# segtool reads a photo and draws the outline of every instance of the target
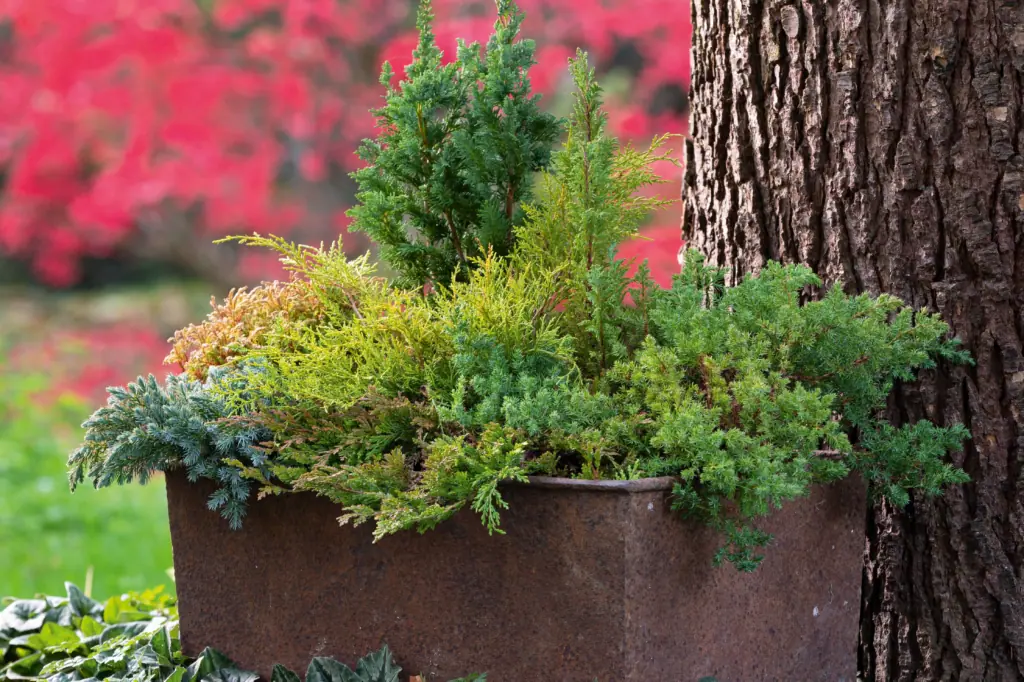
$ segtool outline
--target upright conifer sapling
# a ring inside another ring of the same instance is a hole
[[[523,16],[511,0],[497,0],[498,16],[494,30],[483,51],[478,43],[459,43],[456,60],[445,64],[431,28],[432,14],[430,2],[421,2],[417,22],[420,38],[411,63],[405,69],[406,79],[393,88],[391,66],[385,62],[380,80],[386,89],[384,106],[374,111],[382,132],[376,140],[365,140],[358,153],[369,165],[352,174],[359,186],[357,206],[350,211],[353,230],[365,232],[379,244],[381,257],[397,270],[401,285],[420,286],[428,282],[445,287],[454,279],[464,280],[473,262],[491,251],[502,257],[511,251],[514,226],[522,221],[522,203],[531,199],[531,175],[549,164],[551,150],[561,131],[557,119],[539,108],[539,95],[532,94],[528,71],[534,63],[534,41],[517,39]]]

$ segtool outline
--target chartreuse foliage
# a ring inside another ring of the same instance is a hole
[[[521,205],[531,197],[531,174],[546,166],[561,129],[556,119],[538,108],[539,95],[532,94],[528,70],[534,63],[534,41],[517,39],[523,16],[510,0],[499,0],[495,31],[481,52],[481,45],[459,43],[456,60],[444,64],[431,27],[433,17],[429,0],[421,3],[417,23],[421,35],[411,63],[406,68],[406,79],[393,89],[391,66],[385,61],[380,81],[386,89],[384,106],[374,111],[383,132],[376,140],[365,140],[358,153],[370,165],[352,174],[359,186],[358,205],[350,211],[353,230],[364,231],[380,245],[381,256],[400,273],[400,285],[446,284],[454,278],[464,280],[474,261],[492,251],[501,256],[511,251],[513,227],[522,221]]]
[[[260,332],[258,342],[236,344],[218,380],[192,387],[218,407],[188,424],[210,428],[213,447],[201,450],[229,490],[229,504],[241,503],[243,489],[233,476],[258,484],[262,494],[310,490],[341,504],[343,522],[375,522],[375,538],[410,527],[426,531],[467,505],[496,533],[504,507],[500,484],[540,473],[597,479],[675,476],[674,507],[686,516],[712,525],[726,538],[717,558],[751,571],[761,559],[757,549],[771,539],[756,522],[789,499],[806,495],[810,486],[860,472],[880,494],[903,503],[916,488],[930,495],[967,477],[944,461],[968,434],[964,428],[921,422],[897,426],[885,422],[885,403],[894,385],[941,361],[969,362],[939,318],[887,296],[846,296],[838,286],[811,303],[801,297],[822,283],[806,267],[772,265],[728,289],[721,273],[692,252],[670,290],[655,287],[642,265],[632,277],[613,253],[658,202],[641,196],[643,188],[657,180],[651,165],[664,159],[659,141],[644,151],[621,146],[606,133],[599,89],[582,53],[569,64],[578,92],[565,143],[539,178],[538,192],[509,227],[512,237],[504,247],[479,239],[479,252],[452,260],[446,246],[432,255],[396,242],[382,252],[414,287],[382,281],[365,260],[347,261],[339,247],[314,249],[254,235],[243,242],[275,249],[294,277],[289,287],[311,298],[318,317],[289,323],[286,314]],[[397,226],[476,206],[460,220],[476,229],[486,224],[486,201],[466,189],[465,178],[478,177],[478,159],[457,150],[463,120],[434,102],[429,120],[429,139],[440,146],[439,180],[418,180],[414,205],[363,193],[357,215]],[[178,436],[158,441],[163,449],[141,449],[153,430],[126,419],[106,427],[94,420],[83,457],[100,484],[177,462],[194,466]],[[396,121],[414,128],[413,94],[443,93],[466,63],[422,69],[436,55],[423,13],[418,59],[401,94],[388,94]],[[398,157],[423,146],[388,128],[365,176],[393,181]],[[525,157],[504,139],[477,138],[480,155],[516,167]],[[516,58],[489,61],[518,20],[510,5],[499,3],[504,13],[488,53],[488,78]],[[429,263],[442,252],[459,267],[413,272],[410,262]],[[217,311],[205,325],[222,324]],[[423,279],[439,284],[426,293]]]
[[[553,155],[552,169],[540,177],[537,203],[526,206],[527,220],[516,231],[516,251],[512,259],[515,265],[555,273],[561,285],[555,297],[562,310],[556,324],[573,339],[577,356],[586,371],[599,373],[609,368],[614,361],[623,357],[647,335],[648,298],[653,285],[643,265],[634,279],[624,277],[628,264],[613,259],[616,245],[636,235],[638,229],[651,211],[666,202],[638,195],[639,190],[664,181],[651,169],[655,162],[675,160],[659,151],[669,137],[656,138],[645,151],[621,146],[605,132],[606,116],[602,109],[602,93],[582,52],[569,65],[577,90],[565,146]],[[636,308],[622,305],[627,289],[632,287]]]
[[[44,680],[48,682],[71,682],[75,680],[98,680],[134,682],[256,682],[258,674],[240,669],[225,654],[208,647],[195,660],[187,657],[181,651],[176,602],[159,588],[110,598],[105,602],[94,601],[71,583],[66,583],[66,597],[42,596],[32,599],[9,599],[0,614],[0,680]],[[306,682],[397,682],[401,668],[396,665],[388,646],[358,660],[354,670],[331,658],[317,657],[310,662]],[[274,667],[271,682],[298,682],[299,677],[280,665]],[[486,675],[473,675],[453,682],[486,682]]]

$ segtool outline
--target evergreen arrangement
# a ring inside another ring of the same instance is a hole
[[[501,532],[502,484],[540,474],[600,480],[674,476],[673,506],[682,516],[712,525],[724,538],[716,559],[753,571],[769,538],[757,521],[816,485],[859,473],[876,493],[904,505],[915,489],[931,495],[967,478],[947,460],[968,435],[965,427],[921,421],[897,426],[886,421],[886,401],[894,385],[942,362],[971,362],[938,316],[909,308],[893,296],[848,296],[837,286],[808,301],[821,282],[807,267],[772,264],[734,287],[724,287],[724,274],[691,251],[669,290],[655,285],[643,263],[634,270],[615,256],[617,244],[633,236],[657,202],[641,192],[659,179],[651,165],[666,158],[663,137],[644,150],[621,145],[607,133],[599,86],[582,52],[569,62],[577,93],[569,121],[559,122],[539,112],[527,78],[533,45],[516,39],[521,16],[511,2],[500,0],[494,35],[485,47],[460,45],[457,60],[445,65],[433,41],[428,3],[420,8],[420,43],[404,80],[393,90],[387,65],[381,137],[365,145],[356,224],[380,242],[382,258],[400,274],[396,282],[379,277],[366,257],[348,262],[339,245],[315,248],[257,235],[238,240],[277,252],[292,278],[216,308],[206,322],[179,333],[173,358],[192,379],[171,376],[163,389],[152,378],[111,392],[111,402],[86,423],[86,444],[71,457],[72,480],[107,485],[174,468],[221,483],[211,503],[237,525],[251,496],[310,490],[341,505],[343,523],[373,522],[375,539],[406,529],[428,530],[468,505],[491,532]]]

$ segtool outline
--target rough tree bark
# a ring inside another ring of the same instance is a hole
[[[842,281],[850,291],[892,292],[915,306],[939,310],[978,360],[975,368],[942,368],[914,386],[899,388],[893,406],[904,420],[921,417],[967,424],[974,435],[959,461],[974,481],[934,501],[916,500],[902,513],[883,504],[868,512],[860,652],[861,674],[873,680],[1024,680],[1024,486],[1021,441],[1024,436],[1024,280],[1024,1],[1004,0],[693,0],[691,135],[686,147],[683,236],[736,278],[772,260],[807,263],[828,281]]]

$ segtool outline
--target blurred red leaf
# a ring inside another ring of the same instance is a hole
[[[283,236],[304,225],[303,238],[333,239],[331,222],[303,215],[293,197],[281,191],[281,170],[291,166],[307,181],[326,182],[329,168],[351,170],[360,164],[353,153],[361,139],[374,133],[369,109],[379,104],[378,67],[386,57],[400,76],[415,43],[412,0],[307,0],[283,3],[278,0],[219,0],[211,5],[190,0],[0,0],[0,16],[11,28],[0,44],[0,162],[7,177],[0,199],[0,252],[32,261],[40,278],[53,285],[73,284],[81,257],[104,252],[134,237],[141,217],[166,208],[201,209],[192,232],[217,234],[273,229]],[[685,92],[688,80],[689,8],[677,0],[520,0],[527,17],[524,34],[537,41],[539,63],[530,71],[534,87],[547,93],[565,84],[566,58],[582,46],[601,71],[617,69],[630,75],[629,92],[611,91],[607,102],[618,134],[642,142],[657,132],[683,130],[683,112],[658,103],[666,84]],[[450,58],[456,37],[482,41],[490,33],[492,0],[435,0],[436,36]]]

